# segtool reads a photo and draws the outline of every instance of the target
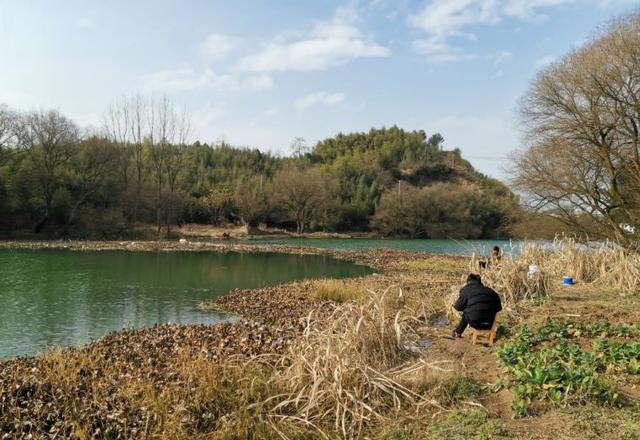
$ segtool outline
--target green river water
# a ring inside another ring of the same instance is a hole
[[[475,253],[481,255],[489,255],[493,246],[498,245],[505,254],[518,254],[522,241],[496,240],[460,240],[444,239],[440,240],[430,239],[381,239],[351,238],[347,239],[339,238],[266,238],[245,241],[249,244],[279,244],[297,246],[306,246],[333,249],[350,249],[363,250],[375,248],[390,248],[414,252],[468,255]]]
[[[325,256],[272,254],[259,253],[253,254],[202,252],[174,252],[74,251],[50,250],[0,250],[0,360],[21,355],[32,355],[52,347],[84,344],[114,330],[130,327],[150,326],[159,323],[213,323],[234,318],[218,313],[199,309],[199,302],[227,293],[234,288],[256,288],[300,279],[324,277],[342,278],[363,275],[371,272],[369,268]]]

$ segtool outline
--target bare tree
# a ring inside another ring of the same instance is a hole
[[[260,220],[268,211],[268,206],[267,195],[265,190],[262,176],[254,176],[245,179],[237,185],[233,197],[234,206],[236,207],[238,215],[249,234],[255,228]]]
[[[6,156],[6,152],[16,148],[18,144],[17,132],[19,117],[19,115],[4,105],[0,105],[0,164],[3,163]]]
[[[131,144],[132,154],[134,165],[136,181],[133,220],[137,223],[140,208],[142,187],[145,176],[145,167],[144,144],[145,136],[147,136],[145,124],[146,119],[145,115],[147,110],[147,104],[138,94],[129,100],[130,109],[128,113],[130,118]]]
[[[515,186],[526,193],[526,199],[535,210],[548,213],[579,230],[592,236],[610,238],[628,247],[635,243],[633,236],[625,231],[627,223],[640,228],[640,14],[634,14],[611,25],[606,32],[542,71],[535,80],[521,103],[521,115],[527,138],[526,147],[514,156],[513,174]]]
[[[105,129],[110,139],[122,149],[124,165],[123,176],[126,184],[129,180],[127,168],[132,162],[134,175],[132,184],[135,188],[133,215],[133,221],[137,223],[142,200],[142,191],[147,177],[151,179],[155,196],[153,203],[157,231],[160,235],[163,223],[167,228],[167,234],[170,234],[170,225],[174,218],[177,206],[182,202],[178,194],[178,175],[182,168],[184,153],[191,129],[190,118],[185,108],[180,112],[176,110],[168,98],[164,97],[157,101],[135,95],[123,99],[112,106],[105,116]]]
[[[118,102],[111,105],[108,110],[104,118],[104,125],[105,131],[109,139],[119,148],[120,156],[120,168],[124,185],[128,187],[129,181],[129,169],[131,162],[131,119],[130,115],[131,107],[128,99],[124,98]]]
[[[51,218],[52,203],[55,192],[59,185],[59,171],[62,165],[70,160],[80,139],[79,129],[73,122],[56,111],[34,112],[23,117],[18,128],[19,143],[25,148],[31,158],[43,203],[43,217],[35,229],[37,233]]]
[[[288,217],[296,223],[296,233],[303,233],[313,220],[319,221],[336,195],[338,190],[336,181],[316,168],[302,170],[294,168],[289,168],[281,171],[275,176],[271,186],[271,200],[274,205],[283,209]]]
[[[167,236],[170,232],[170,226],[175,212],[175,208],[181,200],[177,195],[177,185],[178,175],[182,167],[184,152],[191,128],[189,116],[185,109],[179,113],[167,97],[163,97],[160,101],[153,102],[149,105],[147,113],[147,123],[148,135],[145,140],[150,160],[155,188],[155,204],[157,233],[161,233],[163,221],[167,228]]]
[[[177,113],[173,109],[171,118],[173,121],[173,142],[167,144],[167,148],[165,156],[165,167],[167,180],[168,192],[166,203],[166,221],[167,237],[170,233],[171,223],[173,222],[177,209],[181,204],[182,199],[178,193],[178,178],[179,174],[182,169],[186,152],[186,145],[190,135],[191,127],[190,115],[184,107],[181,112]]]
[[[153,136],[153,124],[149,124],[149,118],[148,114],[151,110],[151,103],[139,95],[134,95],[130,97],[125,97],[111,105],[104,117],[104,123],[105,131],[110,140],[119,147],[122,177],[126,187],[131,189],[133,193],[133,204],[131,218],[134,223],[138,222],[142,199],[142,192],[147,172],[145,164],[145,140]],[[130,176],[129,169],[132,165],[133,169],[133,177]]]
[[[76,218],[79,208],[82,206],[101,189],[105,181],[108,177],[115,164],[119,162],[119,149],[115,144],[106,139],[97,137],[92,137],[83,141],[78,153],[72,157],[70,162],[72,166],[69,169],[71,184],[75,195],[75,199],[71,205],[67,221],[67,225],[71,224]]]
[[[305,139],[302,137],[295,137],[290,146],[291,153],[293,157],[299,158],[303,157],[311,151],[307,144]]]
[[[482,222],[477,215],[473,215],[472,208],[478,195],[472,187],[463,187],[457,184],[440,182],[421,188],[416,188],[409,185],[402,189],[402,194],[392,188],[382,195],[380,202],[372,221],[372,225],[384,235],[393,236],[405,236],[429,238],[476,238],[482,235]]]
[[[163,200],[162,193],[164,185],[164,175],[165,156],[167,145],[170,142],[169,137],[173,135],[173,122],[170,118],[168,109],[169,105],[167,98],[165,97],[159,102],[152,101],[146,114],[147,120],[148,135],[146,141],[153,177],[155,188],[155,201],[156,223],[157,233],[161,234],[162,216],[162,208]]]

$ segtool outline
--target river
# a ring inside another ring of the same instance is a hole
[[[468,255],[475,253],[479,255],[489,255],[493,246],[498,245],[506,255],[518,254],[522,242],[505,240],[456,240],[448,239],[444,240],[422,239],[376,239],[354,238],[347,239],[339,238],[265,238],[243,241],[243,243],[254,244],[276,244],[325,248],[330,249],[348,249],[363,250],[375,248],[389,248],[415,252]]]
[[[151,326],[160,323],[213,323],[234,318],[227,315],[199,309],[200,302],[227,293],[234,288],[254,288],[303,279],[323,277],[341,278],[364,275],[372,272],[368,268],[327,256],[274,254],[270,253],[158,252],[41,250],[2,250],[0,252],[0,359],[23,355],[31,355],[53,347],[84,344],[111,331],[131,327]]]

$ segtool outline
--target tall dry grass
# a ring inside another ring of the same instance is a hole
[[[337,432],[341,438],[357,438],[366,426],[386,419],[403,406],[425,403],[422,397],[397,381],[388,372],[408,357],[402,345],[403,330],[410,319],[402,316],[401,307],[394,307],[393,302],[401,303],[402,291],[396,297],[390,288],[380,294],[369,291],[369,300],[361,306],[349,303],[339,307],[329,319],[315,320],[311,315],[302,339],[293,346],[289,354],[281,359],[282,368],[272,377],[276,388],[282,391],[275,399],[271,414],[282,423],[300,424],[314,428],[322,438],[334,437]]]
[[[493,261],[485,269],[479,269],[480,258],[474,254],[469,263],[469,272],[481,272],[483,283],[500,293],[504,308],[510,308],[524,300],[532,300],[544,298],[548,295],[552,282],[553,274],[548,270],[548,252],[542,247],[532,243],[525,243],[522,248],[520,255],[516,257],[504,256],[499,262]],[[530,273],[530,268],[533,264],[537,269],[534,273]]]
[[[479,263],[482,258],[474,254],[469,263],[469,271],[481,274],[484,284],[492,288],[501,294],[504,308],[515,309],[521,301],[543,299],[548,296],[552,287],[561,285],[563,276],[572,276],[576,282],[616,291],[621,295],[633,294],[640,291],[640,254],[626,250],[611,243],[600,243],[589,246],[578,242],[571,238],[561,237],[549,245],[532,242],[524,243],[518,256],[505,256],[498,262],[492,261],[487,268],[479,269]],[[453,288],[449,300],[451,305],[458,296],[458,288]]]
[[[615,290],[624,295],[640,292],[640,255],[636,252],[627,250],[609,242],[596,246],[588,247],[570,239],[562,239],[554,242],[548,269],[555,276],[569,275],[580,282],[589,283]]]
[[[365,289],[361,286],[348,281],[336,279],[319,280],[317,288],[312,293],[311,297],[316,301],[333,301],[337,303],[342,303],[350,301],[359,302],[366,296]]]

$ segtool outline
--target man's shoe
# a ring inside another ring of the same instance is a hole
[[[461,338],[462,336],[462,335],[454,330],[452,333],[452,337],[455,339],[456,338]]]

